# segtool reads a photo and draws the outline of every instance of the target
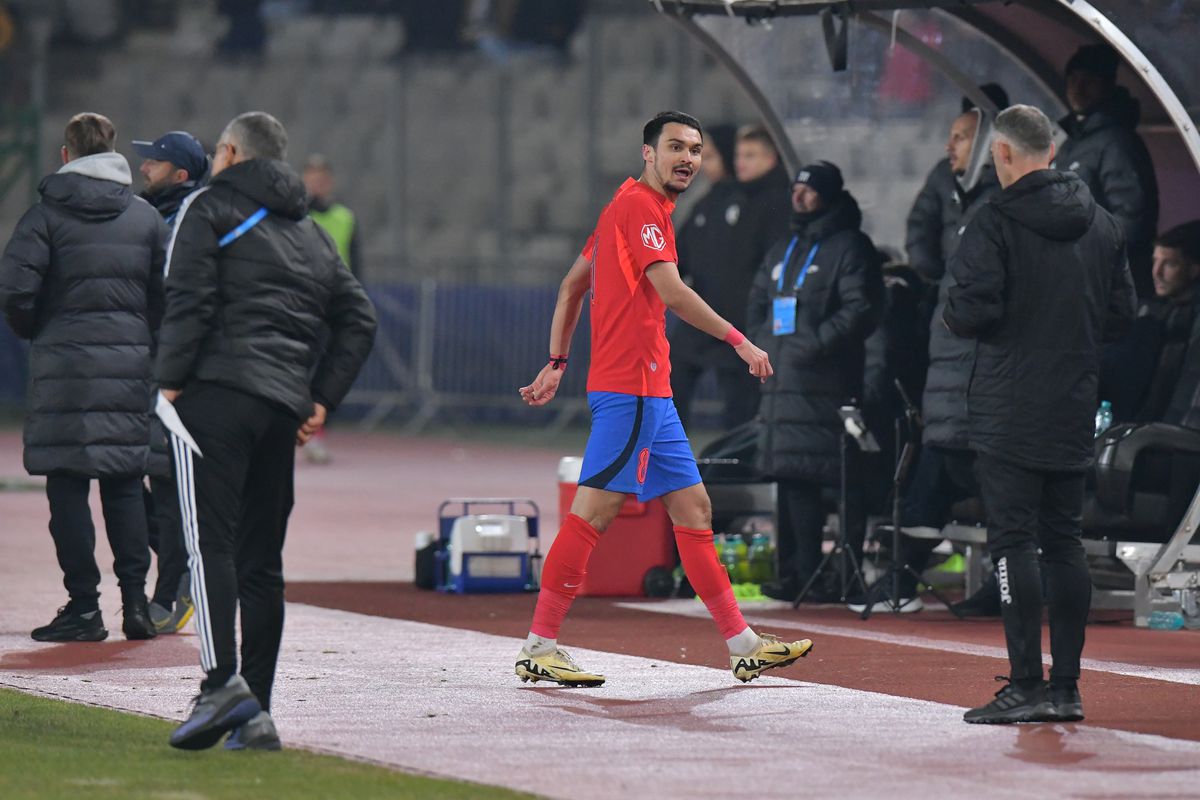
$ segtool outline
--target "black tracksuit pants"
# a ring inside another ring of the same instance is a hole
[[[187,570],[187,554],[180,521],[180,510],[176,486],[172,478],[150,477],[151,488],[143,494],[148,520],[150,548],[157,554],[157,577],[151,600],[166,609],[171,610],[177,595],[180,582]]]
[[[728,431],[754,418],[759,406],[761,395],[757,379],[752,376],[743,368],[712,368],[715,374],[722,407],[720,422],[721,430]],[[672,395],[682,424],[685,430],[689,429],[695,392],[702,376],[711,367],[681,361],[672,364],[671,381]]]
[[[1042,679],[1041,638],[1043,603],[1043,572],[1046,586],[1052,660],[1051,680],[1074,681],[1079,677],[1086,622],[1091,596],[1091,581],[1081,540],[1081,523],[1085,476],[1082,472],[1046,472],[1029,469],[981,452],[977,457],[978,474],[988,519],[988,539],[1000,589],[1001,608],[1011,667],[1011,678],[1015,681]]]
[[[55,545],[64,585],[72,601],[84,613],[98,608],[100,575],[95,556],[95,530],[89,505],[90,478],[55,472],[47,476],[46,489],[51,515],[49,526]],[[105,527],[114,558],[114,571],[118,579],[123,600],[144,597],[145,582],[150,563],[145,514],[141,496],[142,484],[140,476],[98,478]]]
[[[817,570],[823,558],[823,531],[826,518],[822,485],[814,482],[788,479],[780,479],[777,483],[778,554],[779,576],[782,581],[793,581],[798,588],[803,587]],[[847,542],[857,560],[861,563],[866,524],[865,502],[857,471],[852,470],[848,480],[847,495]]]
[[[241,673],[265,710],[269,708],[284,619],[284,585],[281,559],[287,521],[293,504],[294,452],[299,420],[280,407],[256,397],[213,384],[191,383],[176,401],[176,410],[203,455],[195,457],[181,439],[172,438],[185,542],[188,550],[197,628],[201,642],[201,664],[207,674],[206,687],[222,685],[238,670],[235,636],[236,614],[240,603],[242,639]]]

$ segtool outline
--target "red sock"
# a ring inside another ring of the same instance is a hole
[[[545,560],[541,578],[541,587],[530,630],[535,635],[549,639],[556,639],[561,625],[576,595],[586,573],[586,565],[601,534],[578,515],[568,514]]]
[[[733,593],[727,571],[719,560],[713,544],[713,530],[698,530],[674,525],[675,538],[684,570],[692,587],[705,604],[724,638],[729,639],[741,633],[747,626]]]

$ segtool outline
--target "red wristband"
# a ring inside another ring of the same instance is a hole
[[[553,370],[560,370],[565,371],[568,360],[568,355],[559,355],[551,354],[549,362]]]
[[[723,340],[734,348],[746,341],[746,337],[732,325]]]

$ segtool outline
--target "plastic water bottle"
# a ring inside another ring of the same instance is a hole
[[[748,556],[749,548],[744,537],[739,534],[735,534],[733,538],[733,545],[735,556],[735,560],[734,583],[744,583],[751,582],[752,578]]]
[[[1180,599],[1181,609],[1184,625],[1187,629],[1200,629],[1200,591],[1193,589],[1176,590],[1176,595]]]
[[[1110,401],[1102,401],[1096,413],[1095,420],[1095,437],[1098,438],[1113,424],[1113,417],[1111,405]]]
[[[1153,611],[1150,616],[1148,622],[1148,627],[1157,630],[1179,630],[1184,627],[1185,621],[1182,613],[1175,611]]]
[[[751,581],[759,584],[770,582],[773,578],[773,568],[769,546],[769,537],[760,532],[754,534],[749,550],[749,560],[751,576]]]
[[[738,570],[738,564],[737,551],[732,536],[728,534],[722,535],[722,542],[720,550],[721,560],[728,573],[731,582],[735,583],[739,580],[737,576]]]

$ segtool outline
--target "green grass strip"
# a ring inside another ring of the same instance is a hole
[[[225,751],[220,744],[208,751],[186,752],[168,747],[167,740],[174,723],[0,689],[0,799],[65,799],[150,798],[157,800],[204,800],[262,798],[507,798],[530,797],[507,790],[409,775],[379,767],[299,750],[276,752]]]

